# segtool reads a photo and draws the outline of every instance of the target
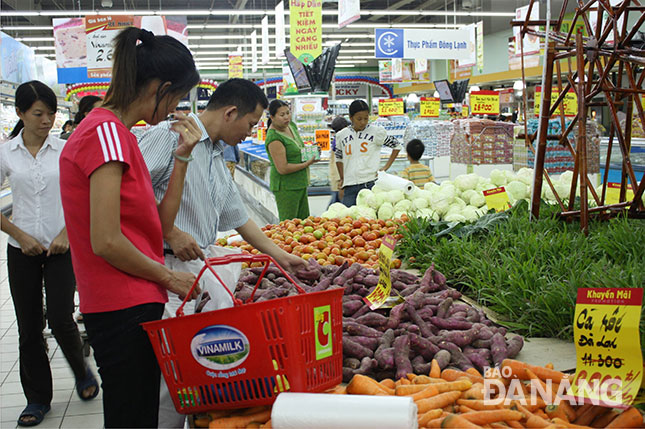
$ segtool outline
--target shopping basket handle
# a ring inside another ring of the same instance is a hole
[[[265,264],[264,268],[257,281],[254,289],[250,297],[247,302],[251,301],[267,271],[270,264],[273,263],[280,271],[290,283],[292,283],[300,294],[307,293],[291,277],[270,255],[262,254],[251,255],[247,254],[235,254],[204,259],[204,265],[195,280],[190,290],[179,307],[176,312],[177,317],[184,315],[183,308],[192,294],[201,277],[206,269],[210,270],[232,299],[234,306],[239,306],[243,304],[241,300],[235,297],[231,291],[226,286],[218,274],[213,270],[212,266],[217,265],[224,265],[232,263],[247,263],[249,264],[259,262]]]

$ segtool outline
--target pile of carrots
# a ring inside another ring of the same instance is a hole
[[[561,400],[558,405],[548,405],[540,398],[531,398],[528,384],[538,382],[547,390],[546,380],[551,380],[554,399],[560,383],[567,375],[553,369],[552,365],[541,367],[506,358],[502,363],[501,371],[484,375],[495,379],[508,388],[513,378],[521,380],[526,397],[526,406],[516,400],[504,401],[497,405],[485,400],[484,383],[486,378],[473,368],[463,371],[449,368],[441,370],[437,362],[433,361],[428,376],[411,374],[398,380],[386,379],[379,382],[367,376],[355,375],[346,386],[340,385],[326,393],[333,394],[388,395],[411,397],[417,406],[419,428],[618,428],[629,428],[644,427],[642,414],[635,408],[631,407],[621,412],[613,409],[587,404],[573,407],[568,401]],[[196,427],[223,428],[271,428],[271,410],[268,406],[231,411],[215,411],[195,421]],[[496,392],[490,399],[499,399],[500,392]]]

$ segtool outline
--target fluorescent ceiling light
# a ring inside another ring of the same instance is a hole
[[[38,46],[34,47],[31,47],[35,50],[55,50],[55,47],[53,46]]]
[[[53,30],[53,26],[1,26],[0,30],[7,31],[34,31]]]
[[[54,37],[17,37],[19,38],[15,38],[15,40],[23,42],[27,42],[46,41],[55,41]]]
[[[368,47],[373,47],[375,46],[373,42],[372,43],[368,43],[358,42],[360,43],[348,42],[350,43],[345,43],[344,42],[343,47],[359,47],[363,46]],[[327,41],[329,42],[324,42],[323,46],[334,46],[339,43],[341,42],[339,41]]]

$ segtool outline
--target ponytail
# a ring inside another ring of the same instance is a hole
[[[15,126],[11,132],[9,136],[10,139],[12,139],[19,135],[20,131],[24,128],[24,122],[20,119]]]
[[[127,109],[140,95],[142,89],[153,79],[159,79],[162,83],[170,82],[169,86],[163,90],[159,88],[156,95],[155,113],[161,99],[166,95],[185,94],[198,83],[200,78],[190,51],[179,41],[169,36],[156,36],[150,31],[133,27],[128,27],[120,32],[116,37],[113,58],[112,79],[104,100],[103,106],[123,110]],[[137,41],[143,42],[137,45]]]
[[[270,127],[272,122],[271,118],[268,118],[267,123],[267,131]]]

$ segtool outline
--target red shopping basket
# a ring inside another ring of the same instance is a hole
[[[194,284],[193,289],[206,269],[210,270],[233,299],[234,307],[210,312],[184,316],[183,311],[186,299],[177,311],[176,317],[142,324],[148,334],[177,411],[184,414],[220,409],[239,408],[272,404],[282,391],[305,392],[320,392],[336,385],[342,381],[342,288],[306,294],[269,255],[231,255],[207,259]],[[274,263],[298,291],[297,295],[256,303],[249,303],[253,296],[245,303],[234,297],[211,266],[236,262],[263,262],[265,266],[255,286],[254,295],[271,262]]]

